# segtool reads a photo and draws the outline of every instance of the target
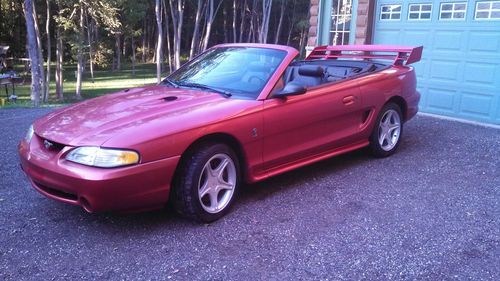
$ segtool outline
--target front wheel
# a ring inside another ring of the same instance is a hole
[[[392,155],[396,150],[400,143],[403,127],[401,108],[397,104],[391,103],[387,103],[382,109],[376,121],[376,123],[370,138],[370,147],[374,156],[379,157],[386,157]]]
[[[174,204],[175,208],[181,215],[205,222],[211,222],[216,220],[223,216],[229,209],[234,199],[240,180],[240,173],[237,157],[230,147],[224,144],[205,144],[200,147],[188,155],[181,164],[181,168],[174,184]]]

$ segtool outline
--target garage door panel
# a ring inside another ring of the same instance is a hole
[[[463,115],[480,118],[489,118],[493,115],[491,110],[494,99],[494,95],[480,94],[482,93],[463,91],[460,106],[460,111]]]
[[[427,106],[431,109],[448,112],[449,113],[455,113],[454,107],[455,108],[456,99],[457,95],[456,91],[444,88],[429,88],[427,92],[428,93],[427,102]]]
[[[428,30],[422,29],[424,30],[409,30],[405,32],[402,33],[404,42],[409,42],[406,44],[411,45],[416,45],[414,46],[420,45],[424,45],[429,44],[432,39],[432,34],[429,33]]]
[[[399,36],[400,34],[400,30],[382,30],[378,36],[379,36],[381,41],[387,42],[387,44],[398,44],[398,42],[400,42]]]
[[[466,62],[464,70],[465,74],[464,75],[464,82],[471,85],[484,86],[490,86],[494,87],[499,77],[494,77],[498,72],[499,64],[492,63],[474,62]]]
[[[468,41],[468,50],[473,54],[483,55],[482,54],[499,56],[500,44],[500,32],[496,32],[492,31],[491,32],[475,31],[471,31],[470,38]],[[498,24],[500,25],[500,21]]]
[[[430,78],[434,81],[454,81],[458,80],[460,62],[454,61],[438,60],[436,59],[431,61],[431,67]]]
[[[422,60],[414,65],[417,76],[417,88],[422,95],[420,106],[420,111],[498,124],[500,124],[500,20],[474,20],[474,14],[477,0],[457,0],[453,1],[437,0],[422,1],[412,0],[393,1],[389,0],[378,0],[376,6],[375,24],[372,41],[376,44],[392,44],[413,46],[424,45],[424,50],[422,56]],[[466,18],[455,20],[439,20],[440,4],[447,2],[467,2]],[[432,14],[430,20],[408,20],[409,4],[432,3]],[[395,5],[401,5],[401,16],[399,20],[384,20],[380,18],[381,5]]]
[[[446,30],[442,31],[437,31],[434,33],[433,48],[434,51],[447,51],[445,52],[453,51],[460,52],[462,48],[464,36],[464,33],[460,31],[455,31]]]

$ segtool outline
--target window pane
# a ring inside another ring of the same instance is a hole
[[[477,7],[478,9],[482,10],[489,9],[490,5],[490,3],[486,2],[478,2]]]
[[[409,16],[410,19],[418,19],[419,18],[419,14],[417,13],[410,13]]]
[[[422,13],[421,15],[421,19],[430,19],[431,17],[431,13]]]
[[[398,13],[394,13],[396,14],[392,14],[391,19],[400,19],[400,14]]]
[[[381,14],[381,19],[389,19],[389,14]]]
[[[441,18],[444,19],[450,19],[452,14],[450,13],[452,12],[445,12],[441,13]]]
[[[401,11],[401,5],[393,5],[393,11]]]
[[[493,9],[500,9],[500,2],[495,2],[491,5],[493,5]]]
[[[418,5],[410,5],[410,11],[419,11],[420,9],[419,10],[420,6]]]
[[[476,18],[479,19],[484,19],[488,18],[488,14],[490,13],[487,12],[477,12],[476,14]]]
[[[467,5],[464,4],[456,4],[455,6],[455,10],[465,10],[465,6]]]
[[[491,14],[491,18],[494,19],[500,19],[500,11],[493,11]]]
[[[390,7],[388,6],[382,6],[382,12],[389,12],[390,11]]]
[[[465,13],[463,12],[457,12],[453,13],[453,18],[458,19],[466,18],[465,17]]]
[[[420,10],[425,11],[431,11],[432,5],[428,4],[429,5],[422,5],[422,9]]]
[[[452,4],[444,4],[441,6],[441,10],[443,11],[447,11],[452,10]]]

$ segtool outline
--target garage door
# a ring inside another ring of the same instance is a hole
[[[423,60],[415,65],[418,81],[418,88],[422,95],[420,106],[421,111],[431,113],[496,124],[500,124],[500,1],[423,1],[407,0],[403,1],[377,0],[376,5],[376,12],[374,30],[374,44],[424,45]]]

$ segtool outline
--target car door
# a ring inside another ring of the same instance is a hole
[[[270,98],[264,101],[263,116],[264,131],[263,150],[263,168],[267,170],[278,169],[283,166],[326,152],[336,149],[356,140],[359,136],[360,126],[362,122],[362,113],[359,87],[355,81],[345,81],[340,83],[318,86],[309,89],[304,95],[290,96],[286,98]]]

